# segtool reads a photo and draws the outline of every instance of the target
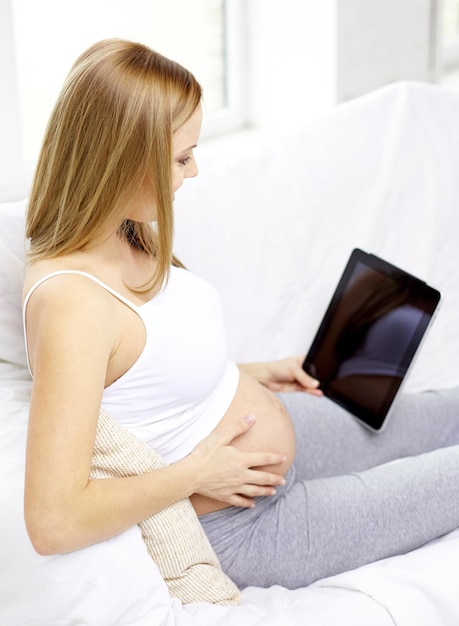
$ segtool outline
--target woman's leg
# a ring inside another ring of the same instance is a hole
[[[379,433],[373,433],[363,426],[346,411],[327,398],[319,398],[303,393],[278,394],[293,419],[297,439],[296,469],[298,479],[305,479],[330,476],[352,471],[361,471],[397,458],[413,456],[444,447],[459,444],[459,387],[448,390],[432,391],[414,394],[402,394],[397,400],[384,430]]]
[[[234,507],[199,517],[221,562],[223,569],[240,588],[251,585],[266,587],[277,583],[291,589],[306,586],[314,581],[382,558],[409,551],[459,526],[459,445],[376,467],[363,472],[310,480],[296,481],[294,468],[289,472],[286,487],[270,498],[258,498],[254,509],[239,509]]]

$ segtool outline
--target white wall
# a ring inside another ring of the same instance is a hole
[[[249,117],[251,124],[257,127],[295,125],[315,117],[336,104],[337,44],[337,6],[335,0],[282,0],[251,0],[249,4],[249,36],[250,106]]]
[[[248,47],[243,53],[247,55],[248,80],[241,90],[245,92],[248,105],[247,125],[262,130],[298,128],[329,111],[340,101],[360,95],[388,83],[403,79],[427,81],[435,78],[435,22],[432,18],[441,0],[282,0],[244,0],[242,5],[247,9],[247,20],[241,31],[248,31]],[[23,162],[12,34],[11,0],[0,0],[0,78],[1,82],[0,117],[0,200],[27,194]],[[232,4],[239,0],[227,0]]]
[[[338,17],[337,48],[337,100],[342,101],[351,99],[389,83],[405,79],[428,82],[437,80],[438,64],[438,17],[439,3],[435,0],[348,0],[344,2],[337,0]]]
[[[249,65],[252,78],[250,84],[250,123],[259,127],[295,126],[308,121],[329,110],[338,103],[364,94],[377,88],[399,80],[435,81],[437,70],[437,15],[440,5],[438,0],[285,0],[281,3],[276,0],[249,0]]]

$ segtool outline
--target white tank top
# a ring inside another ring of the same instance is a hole
[[[198,442],[208,435],[222,418],[235,395],[239,380],[239,369],[228,357],[225,328],[220,299],[213,286],[182,268],[172,267],[168,283],[155,297],[141,306],[137,306],[92,275],[76,270],[63,270],[46,275],[32,287],[25,298],[23,310],[25,333],[25,312],[30,296],[40,284],[56,275],[79,274],[93,280],[137,313],[143,321],[146,329],[146,343],[138,359],[128,371],[103,391],[102,405],[115,419],[154,449],[170,463],[182,458],[191,452]]]

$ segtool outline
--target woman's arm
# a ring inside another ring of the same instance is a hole
[[[296,356],[274,361],[242,364],[238,364],[240,369],[274,392],[299,391],[305,391],[314,395],[319,396],[323,395],[322,391],[318,389],[319,382],[310,376],[303,370],[302,365],[304,358],[303,356]]]
[[[91,481],[89,477],[99,409],[109,361],[116,353],[120,336],[120,321],[110,297],[84,280],[72,280],[70,287],[66,276],[65,289],[58,278],[43,284],[30,300],[27,312],[27,327],[34,379],[30,411],[26,459],[25,504],[26,525],[34,547],[41,555],[70,551],[102,540],[119,533],[172,503],[197,492],[240,506],[251,506],[253,496],[272,494],[272,486],[283,482],[279,475],[254,470],[249,468],[279,463],[283,455],[267,453],[243,453],[228,445],[232,439],[251,427],[253,421],[242,418],[211,434],[187,458],[166,468],[134,477]]]

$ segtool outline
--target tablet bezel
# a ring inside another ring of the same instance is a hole
[[[374,432],[380,432],[386,423],[391,408],[406,379],[411,366],[428,329],[431,325],[442,296],[439,291],[418,278],[377,256],[356,248],[352,252],[303,363],[303,369],[310,375],[318,379],[325,395],[351,413],[365,426]],[[404,373],[402,377],[393,377],[393,381],[386,382],[387,391],[383,392],[383,399],[377,409],[372,409],[346,394],[332,389],[330,385],[332,381],[321,380],[318,364],[318,356],[329,338],[336,311],[360,263],[367,268],[381,274],[389,280],[403,286],[409,294],[410,301],[416,302],[416,307],[424,313],[418,323],[400,363]]]

